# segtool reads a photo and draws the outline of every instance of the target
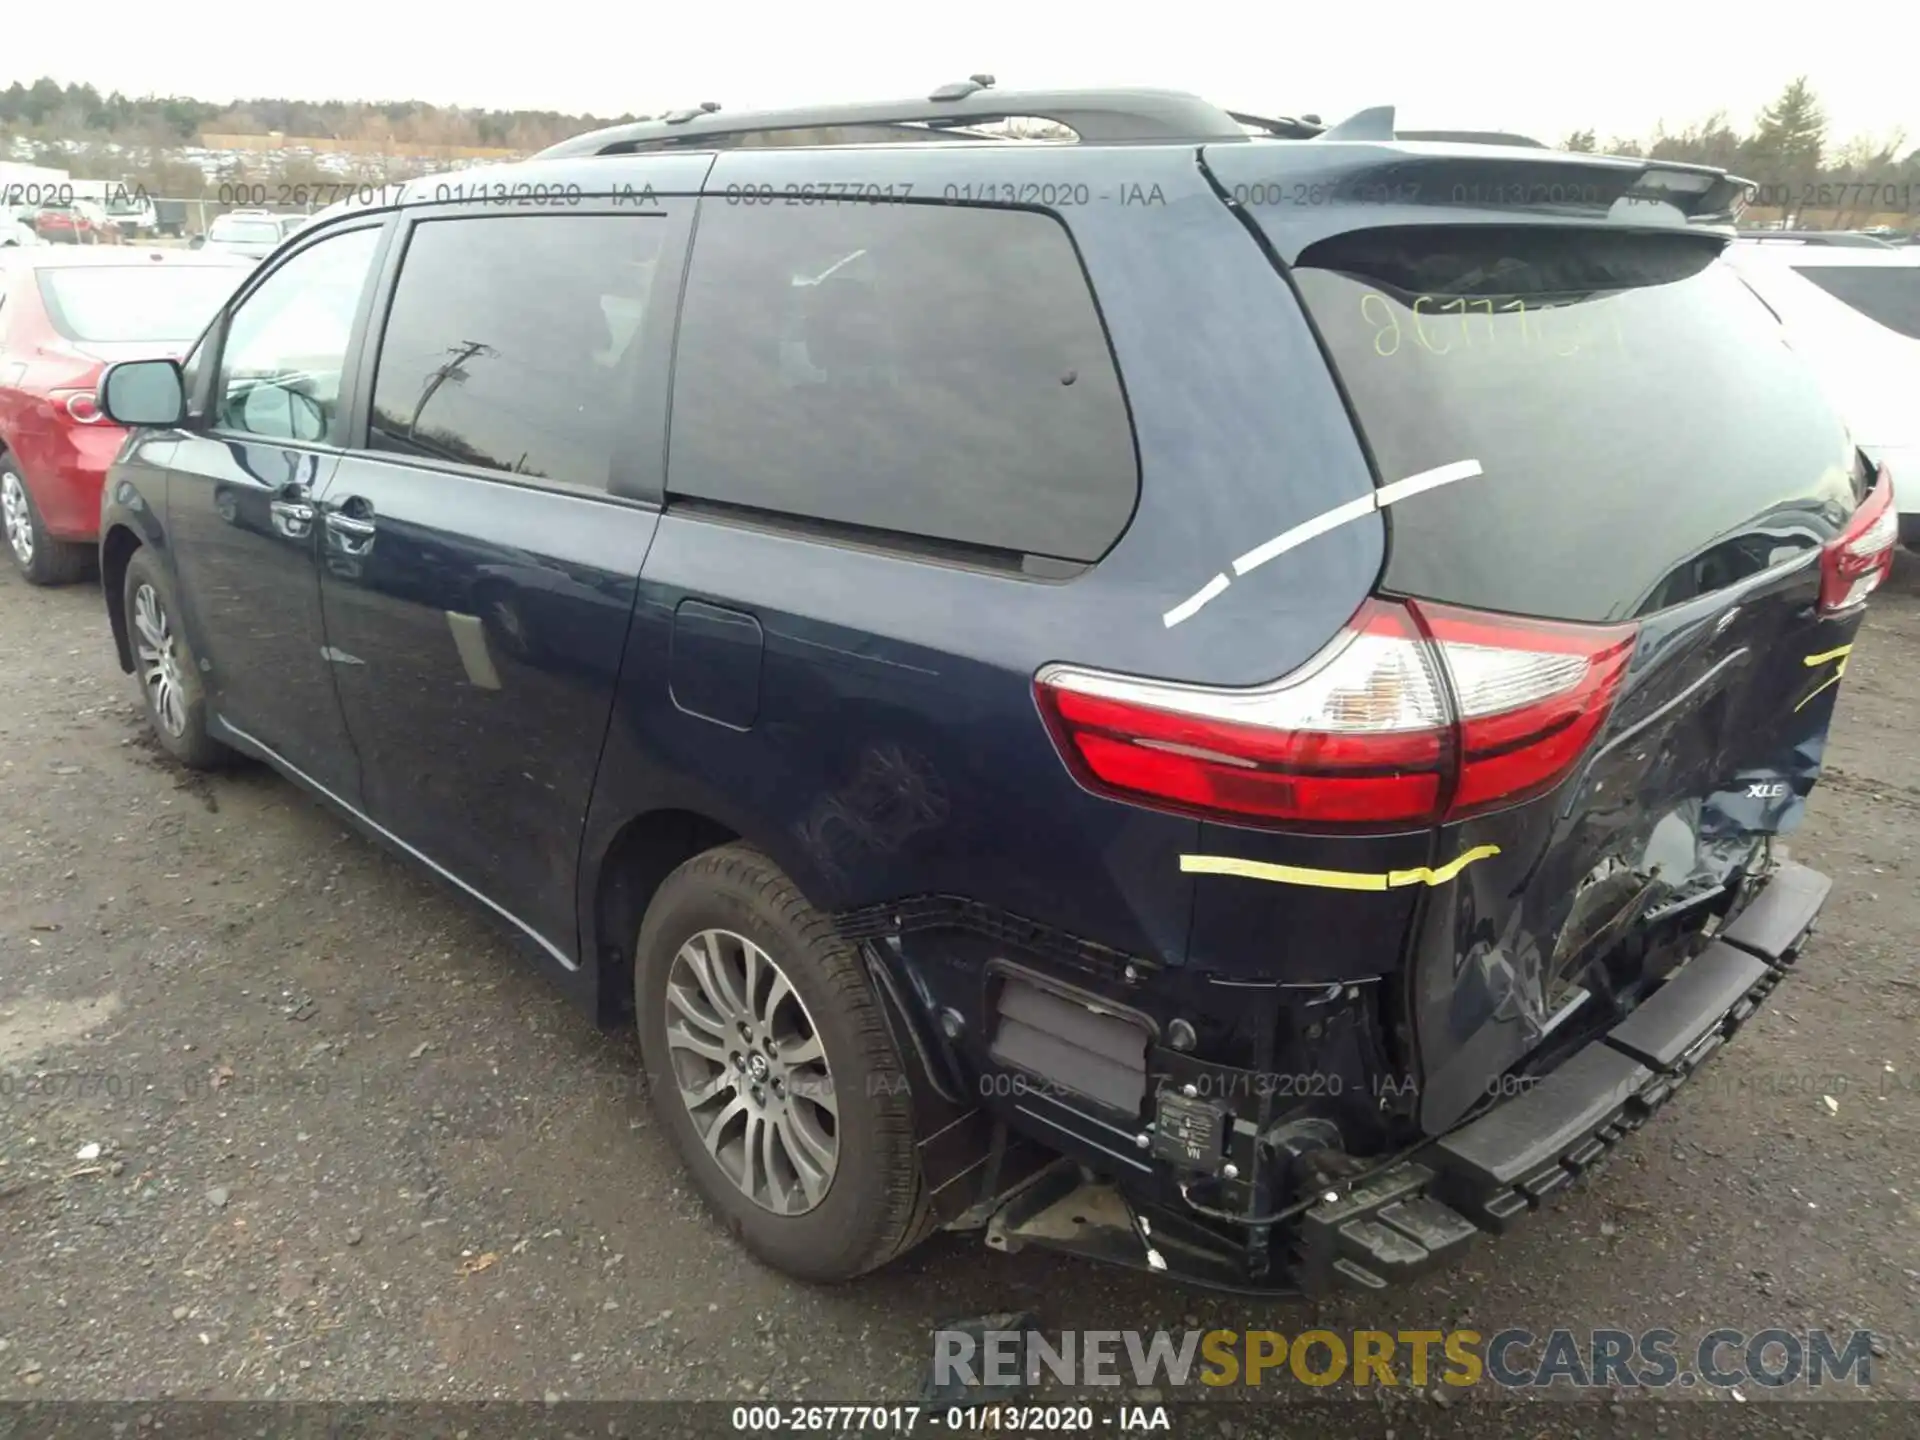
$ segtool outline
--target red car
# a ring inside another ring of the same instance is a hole
[[[32,584],[54,584],[79,578],[90,569],[97,541],[103,479],[126,431],[103,418],[93,390],[105,365],[116,359],[182,357],[252,265],[230,257],[144,249],[49,246],[0,250],[0,517],[14,562]]]
[[[97,244],[118,242],[118,229],[107,223],[105,215],[82,202],[49,204],[40,208],[35,217],[35,229],[42,238],[53,243]]]

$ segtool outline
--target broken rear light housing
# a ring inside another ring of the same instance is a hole
[[[1894,502],[1893,479],[1886,465],[1877,469],[1876,481],[1839,536],[1822,548],[1819,610],[1822,616],[1849,612],[1862,605],[1890,573],[1898,540],[1899,518]]]
[[[1065,762],[1086,788],[1121,799],[1244,824],[1378,828],[1432,824],[1510,805],[1550,790],[1570,773],[1606,719],[1632,654],[1638,627],[1533,621],[1426,602],[1367,600],[1331,644],[1299,670],[1264,687],[1226,689],[1155,682],[1063,665],[1047,666],[1035,679],[1036,698]]]

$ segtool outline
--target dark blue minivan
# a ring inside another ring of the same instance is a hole
[[[500,915],[602,1023],[636,1023],[652,1093],[704,1195],[755,1255],[813,1280],[857,1276],[945,1226],[1253,1291],[1379,1286],[1449,1259],[1598,1163],[1737,1029],[1795,964],[1828,886],[1772,843],[1802,815],[1865,600],[1891,563],[1893,479],[1864,460],[1763,307],[1718,258],[1748,187],[1698,166],[1396,136],[1389,110],[1332,126],[1243,115],[1166,91],[1006,94],[980,77],[918,101],[732,116],[707,107],[581,137],[523,164],[426,179],[325,213],[261,264],[187,359],[116,365],[101,400],[133,433],[108,481],[100,555],[115,639],[165,748],[190,767],[261,758]]]

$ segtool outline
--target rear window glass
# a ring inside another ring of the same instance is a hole
[[[1799,275],[1869,319],[1904,336],[1920,340],[1920,266],[1830,266],[1806,265],[1793,267]]]
[[[1002,551],[1092,562],[1114,542],[1132,514],[1138,481],[1132,429],[1106,336],[1074,248],[1059,222],[1037,213],[947,206],[854,203],[792,209],[707,203],[701,207],[676,359],[668,488],[677,494],[810,519]]]
[[[39,270],[38,283],[50,321],[66,339],[83,342],[181,342],[194,340],[235,288],[240,271],[223,266],[148,264],[134,265],[52,267]]]
[[[1483,472],[1391,504],[1388,589],[1508,613],[1586,621],[1614,620],[1679,603],[1743,578],[1829,539],[1856,501],[1856,463],[1845,429],[1768,312],[1717,257],[1709,237],[1445,226],[1360,232],[1309,248],[1295,278],[1334,358],[1385,483],[1474,460]]]
[[[525,215],[431,220],[418,224],[410,238],[380,348],[368,445],[372,448],[604,491],[639,381],[637,337],[648,312],[655,270],[668,227],[659,212],[618,216]]]

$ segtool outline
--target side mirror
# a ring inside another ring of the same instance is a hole
[[[184,424],[186,413],[183,374],[179,363],[169,359],[118,362],[107,367],[98,388],[99,406],[109,420],[126,427],[152,426],[167,427]]]
[[[205,243],[205,237],[202,235],[195,235],[190,239],[188,248],[192,250],[197,250],[202,248]]]

